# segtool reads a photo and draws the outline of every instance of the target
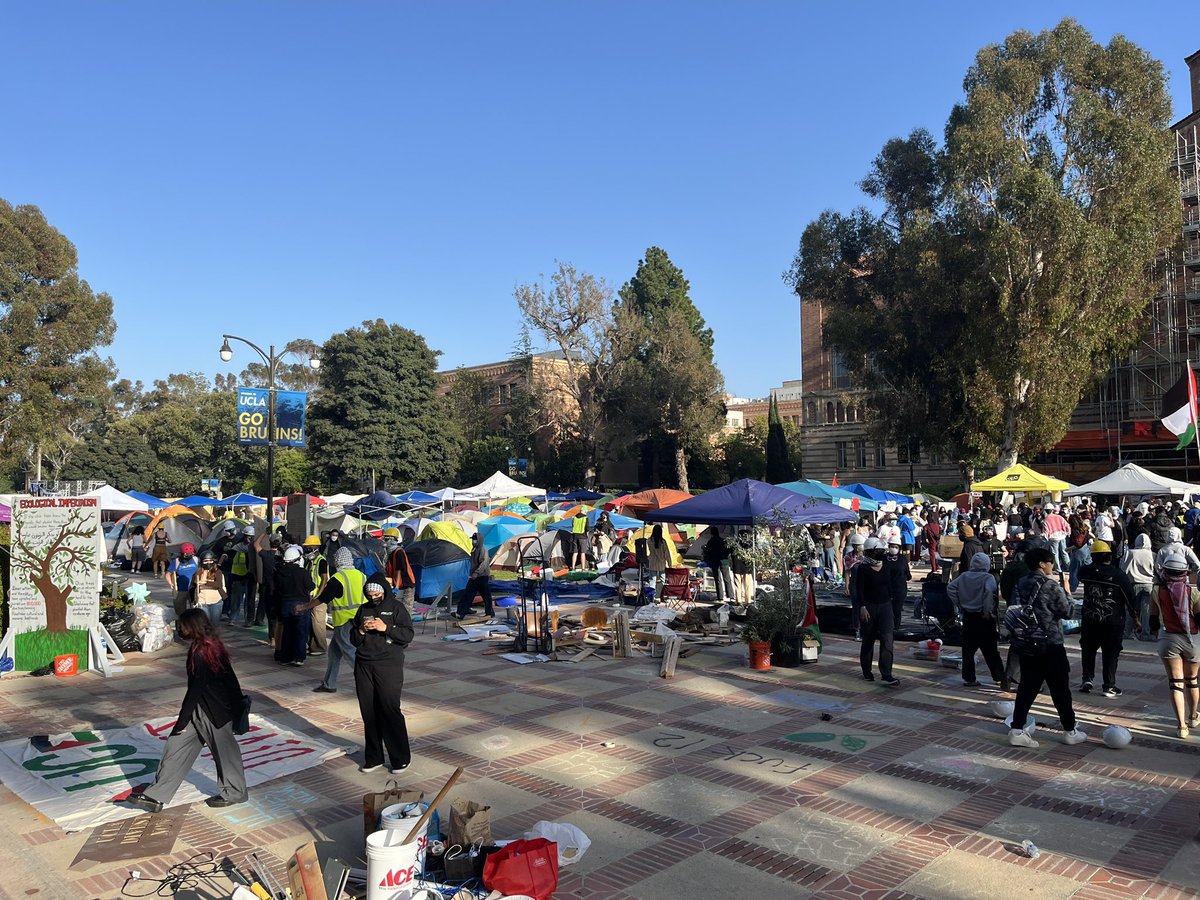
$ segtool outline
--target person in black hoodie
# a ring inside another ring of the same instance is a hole
[[[141,793],[130,794],[127,801],[153,813],[160,812],[172,799],[204,747],[208,747],[213,758],[221,793],[206,800],[209,807],[224,807],[244,802],[247,798],[247,788],[240,748],[233,732],[234,721],[242,712],[243,694],[227,652],[207,615],[199,609],[189,609],[180,616],[177,629],[180,636],[191,643],[187,657],[188,687],[177,721],[167,741],[154,784]]]
[[[1113,551],[1107,542],[1096,540],[1091,547],[1092,563],[1081,569],[1079,576],[1084,588],[1084,595],[1080,639],[1082,670],[1081,692],[1088,693],[1093,689],[1096,656],[1098,648],[1102,656],[1103,693],[1107,697],[1119,696],[1122,692],[1116,684],[1117,660],[1123,647],[1123,638],[1127,620],[1131,616],[1137,630],[1141,629],[1135,590],[1131,578],[1112,563]]]
[[[987,553],[987,549],[982,541],[976,536],[975,531],[971,526],[963,524],[959,529],[959,534],[962,541],[961,552],[957,568],[957,575],[968,571],[971,561],[976,553]]]
[[[860,662],[864,680],[875,681],[872,669],[875,640],[879,642],[879,666],[882,684],[895,686],[899,684],[892,671],[893,657],[894,609],[895,603],[902,603],[907,590],[902,567],[886,559],[886,547],[876,537],[868,538],[864,546],[866,557],[855,569],[851,584],[852,606],[856,620],[860,623],[862,645],[860,651]]]
[[[365,732],[364,763],[358,768],[363,772],[372,772],[382,767],[386,748],[392,774],[400,773],[410,765],[411,755],[405,719],[401,706],[405,653],[414,636],[411,616],[406,606],[394,596],[391,587],[380,572],[369,577],[364,587],[364,603],[357,611],[350,637],[356,649],[354,676],[356,689]]]
[[[310,572],[303,566],[303,555],[300,547],[293,545],[284,550],[282,563],[275,574],[272,592],[281,609],[282,636],[275,654],[276,662],[297,667],[303,665],[307,654],[312,620],[311,611],[318,603],[312,596],[315,588]]]

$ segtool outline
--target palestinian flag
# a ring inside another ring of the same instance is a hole
[[[1190,364],[1186,364],[1184,376],[1165,393],[1162,408],[1162,424],[1179,439],[1176,449],[1185,448],[1196,440],[1197,430],[1197,390],[1195,376]]]

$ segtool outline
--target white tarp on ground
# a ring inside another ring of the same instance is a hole
[[[141,809],[113,800],[127,795],[133,787],[152,785],[167,737],[177,720],[169,716],[118,729],[74,732],[50,737],[45,749],[38,749],[29,738],[0,742],[0,782],[69,833],[142,814]],[[349,748],[335,745],[285,729],[260,716],[252,715],[250,733],[238,737],[249,787],[304,770],[346,753]],[[212,757],[205,748],[193,771],[168,806],[175,807],[194,803],[219,793]]]
[[[468,495],[488,499],[505,499],[519,497],[530,497],[545,496],[546,490],[524,485],[498,471],[487,479],[479,484],[464,489],[455,493],[459,496]]]
[[[1200,494],[1200,486],[1162,476],[1132,463],[1129,463],[1099,479],[1071,489],[1065,492],[1065,496],[1078,496],[1095,494],[1121,496],[1186,496],[1192,494]]]
[[[101,512],[115,511],[122,512],[144,512],[149,510],[148,504],[133,497],[109,485],[105,485],[100,488],[84,496],[99,498]]]

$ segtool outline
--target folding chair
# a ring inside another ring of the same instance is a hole
[[[698,591],[698,583],[692,576],[691,570],[685,567],[672,567],[665,570],[666,582],[660,591],[659,599],[669,607],[687,612],[695,601]]]
[[[429,621],[433,620],[435,624],[434,636],[438,635],[439,622],[448,623],[452,613],[451,604],[453,597],[453,587],[452,583],[447,583],[439,594],[423,613],[422,622],[422,635],[424,635]]]

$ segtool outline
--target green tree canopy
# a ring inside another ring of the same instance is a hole
[[[964,81],[965,99],[951,111],[941,147],[924,131],[887,142],[862,186],[884,211],[825,212],[806,228],[788,279],[803,301],[820,303],[825,310],[824,345],[841,351],[858,384],[871,390],[876,421],[899,443],[912,439],[970,465],[991,456],[1001,467],[1053,446],[1066,430],[1071,412],[1111,360],[1133,344],[1153,291],[1146,267],[1177,230],[1178,188],[1168,171],[1170,105],[1162,64],[1120,35],[1102,47],[1077,23],[1069,19],[1040,34],[1019,31],[980,50]]]
[[[11,465],[31,461],[35,470],[40,469],[43,455],[52,453],[56,468],[64,466],[70,452],[108,405],[108,383],[113,373],[111,361],[98,357],[97,348],[109,345],[115,332],[112,298],[96,292],[77,273],[77,252],[71,241],[49,224],[37,206],[13,206],[0,198],[0,447]]]
[[[772,394],[770,401],[766,447],[766,480],[774,485],[795,480],[796,474],[789,448],[788,436],[779,413],[777,400]]]
[[[314,471],[331,488],[353,487],[374,477],[377,485],[399,488],[449,481],[457,467],[460,445],[445,401],[435,393],[437,353],[428,348],[424,338],[410,330],[379,319],[331,336],[323,346],[320,391],[309,411],[309,452]]]

